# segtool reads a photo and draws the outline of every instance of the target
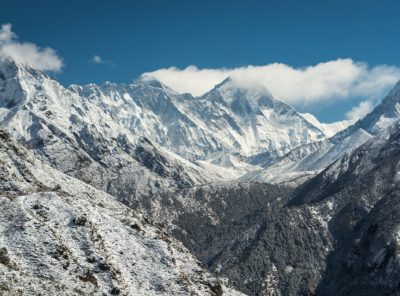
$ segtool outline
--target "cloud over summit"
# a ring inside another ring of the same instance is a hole
[[[362,62],[356,62],[351,59],[338,59],[301,68],[297,68],[281,63],[275,63],[262,66],[249,66],[236,68],[208,69],[200,69],[195,66],[190,66],[184,69],[174,67],[161,69],[143,74],[144,77],[152,77],[157,79],[179,92],[186,92],[196,95],[201,95],[228,77],[232,77],[238,81],[261,83],[276,97],[294,105],[301,104],[309,104],[324,101],[362,97],[369,98],[381,96],[400,79],[400,68],[392,66],[382,65],[371,67],[367,64]]]
[[[0,29],[0,56],[5,56],[10,57],[19,63],[28,64],[37,70],[48,71],[60,71],[63,66],[62,58],[59,56],[55,50],[49,47],[40,47],[35,44],[28,42],[22,42],[18,40],[18,36],[12,31],[12,24],[3,24]]]

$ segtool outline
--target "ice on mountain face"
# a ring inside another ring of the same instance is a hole
[[[253,86],[251,87],[241,84],[240,81],[237,81],[231,78],[228,78],[214,88],[215,92],[218,92],[220,97],[228,104],[232,104],[238,99],[244,97],[246,98],[245,102],[252,108],[257,108],[259,105],[261,103],[265,105],[273,106],[274,100],[271,94],[264,86],[260,85]]]
[[[305,120],[293,109],[284,103],[272,98],[267,90],[247,89],[236,85],[234,81],[228,79],[213,90],[201,97],[195,98],[185,95],[179,95],[166,87],[140,80],[130,85],[116,85],[109,87],[90,85],[82,87],[74,86],[69,88],[83,96],[91,99],[108,112],[113,119],[123,123],[127,128],[156,142],[186,158],[193,159],[206,159],[208,154],[221,151],[249,156],[264,151],[270,151],[273,157],[286,153],[293,147],[319,139],[324,138],[324,134],[317,128]],[[274,131],[281,126],[279,132]],[[121,105],[125,110],[121,111]]]
[[[23,99],[23,94],[21,89],[19,85],[19,81],[15,78],[17,74],[18,70],[17,65],[9,60],[4,58],[0,58],[0,110],[4,108],[10,108],[17,104],[17,103]]]
[[[337,122],[329,123],[322,123],[317,120],[312,114],[308,113],[301,113],[302,116],[308,121],[318,128],[323,131],[328,138],[333,136],[339,132],[347,128],[355,122],[350,120],[345,120]]]
[[[272,154],[281,155],[295,147],[309,142],[324,138],[324,136],[320,130],[302,118],[293,108],[286,104],[273,98],[271,94],[265,89],[261,88],[250,89],[238,86],[233,80],[227,80],[208,93],[204,95],[207,100],[224,102],[222,104],[226,109],[230,110],[230,117],[235,124],[240,128],[241,134],[244,138],[242,155],[248,156],[256,154],[262,151],[268,151]]]
[[[376,121],[375,125],[372,129],[371,131],[376,134],[376,133],[385,129],[392,125],[392,124],[398,120],[398,118],[389,118],[384,116],[386,115],[381,115],[377,121]],[[397,103],[395,107],[397,110],[400,104]]]
[[[140,80],[130,85],[117,85],[113,84],[98,86],[93,84],[85,86],[70,86],[71,90],[88,99],[107,113],[112,119],[121,123],[125,128],[138,135],[142,135],[187,159],[201,161],[203,168],[208,167],[214,172],[219,170],[218,175],[223,175],[227,168],[223,166],[219,167],[213,160],[213,155],[217,153],[224,153],[232,156],[237,155],[241,156],[240,164],[233,166],[239,169],[231,172],[236,176],[245,173],[242,168],[252,169],[244,159],[252,159],[257,156],[260,162],[266,164],[287,153],[296,147],[326,138],[325,133],[315,126],[316,121],[307,120],[288,105],[273,98],[271,94],[264,88],[258,88],[250,89],[240,85],[231,79],[228,79],[201,97],[194,98],[188,95],[179,95],[162,84]],[[213,162],[209,166],[204,162]],[[261,160],[261,154],[266,158]]]

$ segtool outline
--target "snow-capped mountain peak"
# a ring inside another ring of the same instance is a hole
[[[400,119],[400,80],[382,102],[372,111],[363,118],[358,121],[353,125],[348,128],[337,134],[333,137],[333,141],[339,141],[349,135],[355,131],[360,128],[373,135],[376,135],[383,130],[387,128],[393,124]]]
[[[254,82],[250,83],[229,77],[221,83],[217,85],[210,91],[204,95],[206,97],[211,100],[220,100],[226,103],[231,108],[233,112],[244,114],[253,113],[260,113],[260,108],[264,108],[277,109],[278,113],[296,112],[291,106],[275,98],[263,84]]]
[[[111,137],[117,139],[123,134],[129,143],[136,145],[140,137],[145,137],[166,153],[178,162],[187,161],[196,167],[196,161],[202,161],[202,168],[197,167],[196,180],[206,180],[208,177],[198,177],[199,171],[213,169],[206,174],[212,176],[219,175],[238,176],[238,172],[244,173],[243,168],[251,168],[254,162],[268,164],[299,146],[327,139],[327,134],[316,121],[308,120],[289,105],[273,97],[265,87],[247,84],[232,78],[228,78],[203,96],[197,97],[179,94],[156,79],[141,78],[129,84],[118,84],[107,82],[101,84],[75,85],[65,88],[45,74],[6,60],[1,63],[1,72],[4,77],[1,81],[1,96],[25,101],[12,111],[7,107],[16,106],[3,98],[0,113],[1,122],[17,138],[21,138],[33,145],[38,141],[31,131],[40,132],[41,142],[50,143],[57,126],[56,138],[60,134],[67,136],[71,143],[76,141],[76,135],[83,134],[98,137]],[[230,169],[238,171],[227,174],[223,173],[227,168],[221,165],[221,172],[217,172],[218,168],[214,161],[216,153],[224,153],[238,160]],[[18,73],[18,78],[14,79],[13,73]],[[87,142],[85,149],[91,149]],[[74,145],[81,146],[78,140]]]
[[[261,84],[257,84],[253,83],[253,84],[244,83],[239,80],[230,77],[227,78],[221,83],[215,86],[215,88],[210,92],[218,92],[224,100],[228,103],[230,103],[240,96],[245,96],[248,101],[253,104],[257,104],[259,99],[265,97],[271,100],[273,100],[272,94]]]

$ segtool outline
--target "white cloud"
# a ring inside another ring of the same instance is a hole
[[[105,60],[99,55],[95,54],[90,60],[89,62],[93,63],[94,64],[104,64],[106,65],[115,67],[116,65],[113,61],[109,60]]]
[[[3,43],[7,42],[15,38],[17,38],[16,37],[15,33],[12,32],[12,28],[11,24],[7,23],[8,24],[3,24],[0,30],[0,44]]]
[[[11,24],[2,24],[0,31],[0,56],[6,56],[10,57],[19,63],[28,64],[34,68],[39,70],[46,71],[60,71],[63,66],[63,62],[54,49],[47,47],[42,48],[32,43],[19,41],[17,36],[12,30]]]
[[[371,112],[374,106],[372,102],[373,101],[363,101],[358,105],[354,107],[348,112],[346,114],[347,119],[349,119],[355,121],[362,118],[366,115]]]
[[[262,66],[249,66],[230,69],[200,69],[195,66],[190,66],[184,69],[179,69],[174,67],[161,69],[143,74],[143,77],[152,77],[157,79],[181,93],[188,92],[194,95],[201,95],[226,78],[230,77],[243,83],[261,83],[276,97],[293,104],[304,104],[363,96],[370,97],[381,96],[400,79],[400,68],[384,65],[369,67],[366,63],[356,62],[351,59],[338,59],[301,68],[296,68],[280,63],[275,63]]]
[[[103,59],[98,55],[94,55],[91,60],[92,63],[99,64],[104,63]]]

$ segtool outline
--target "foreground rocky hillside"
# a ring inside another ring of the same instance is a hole
[[[398,232],[400,228],[399,212],[400,208],[399,198],[400,196],[398,175],[400,158],[400,124],[395,124],[374,139],[369,141],[349,155],[343,157],[330,166],[322,173],[301,188],[290,204],[291,208],[306,204],[319,205],[332,204],[334,211],[330,213],[331,217],[328,227],[334,239],[334,250],[327,259],[327,266],[323,278],[317,290],[317,294],[322,295],[397,295],[400,291],[400,262],[398,256],[400,245],[398,238]]]
[[[113,197],[86,184],[65,175],[38,160],[28,151],[12,141],[7,133],[0,131],[0,206],[1,210],[0,227],[0,295],[174,295],[239,295],[239,293],[225,287],[201,267],[199,262],[177,241],[166,234],[165,230],[154,224],[143,215],[123,205]]]

